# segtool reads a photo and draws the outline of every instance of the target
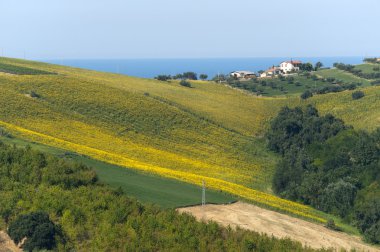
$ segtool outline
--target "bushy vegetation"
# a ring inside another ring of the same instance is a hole
[[[56,74],[51,72],[36,69],[19,66],[2,63],[0,63],[0,72],[9,73],[9,74],[26,75],[44,75],[48,74],[48,75],[52,74]]]
[[[206,80],[208,77],[208,75],[206,74],[200,74],[199,77],[201,80]]]
[[[239,229],[223,228],[212,222],[208,223],[197,222],[194,217],[184,214],[179,214],[174,210],[161,210],[154,206],[141,204],[135,200],[130,199],[119,190],[115,190],[99,183],[96,174],[89,167],[40,153],[30,148],[19,149],[0,143],[0,228],[5,228],[8,224],[10,236],[17,242],[27,237],[23,247],[30,252],[34,248],[54,248],[59,251],[118,251],[122,250],[143,251],[293,251],[314,251],[303,247],[300,243],[285,239],[278,239]]]
[[[0,137],[4,137],[11,138],[13,137],[8,131],[1,127],[0,128]]]
[[[167,81],[172,79],[173,78],[169,75],[159,75],[154,78],[155,79],[156,79],[160,81]]]
[[[307,90],[306,91],[302,93],[300,97],[305,100],[306,99],[307,99],[313,96],[313,93],[311,91]]]
[[[366,58],[362,61],[369,63],[380,63],[380,61],[377,60],[379,59],[375,57],[373,58]]]
[[[157,75],[154,79],[162,81],[175,80],[179,79],[182,80],[197,80],[198,78],[196,73],[194,72],[185,72],[181,74],[177,74],[173,76],[169,75]],[[207,79],[209,77],[206,75],[201,73],[200,78],[203,80]]]
[[[17,244],[21,244],[23,250],[29,251],[44,250],[42,249],[52,250],[56,245],[56,239],[62,239],[59,232],[59,228],[51,221],[48,214],[44,212],[33,212],[23,215],[19,215],[14,221],[9,224],[8,233],[12,240]]]
[[[355,100],[359,99],[365,96],[365,95],[363,91],[356,91],[352,93],[352,98]]]
[[[181,86],[187,87],[191,87],[191,83],[190,82],[185,80],[181,80],[180,83]]]
[[[317,110],[313,106],[308,106],[303,110],[298,107],[293,109],[283,108],[271,124],[271,128],[267,135],[269,148],[283,156],[276,169],[273,182],[273,188],[275,192],[285,198],[298,201],[312,206],[323,211],[334,214],[343,218],[350,223],[356,224],[368,240],[375,243],[379,243],[380,237],[379,223],[380,219],[380,213],[378,187],[380,179],[380,129],[372,133],[361,131],[355,131],[350,127],[345,125],[342,120],[336,118],[331,115],[320,116]]]

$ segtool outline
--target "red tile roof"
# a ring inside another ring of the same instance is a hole
[[[303,61],[296,60],[293,60],[289,61],[284,61],[287,63],[297,64],[301,64],[302,62]]]

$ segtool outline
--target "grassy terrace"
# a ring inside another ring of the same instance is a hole
[[[373,73],[380,72],[378,69],[379,69],[380,65],[380,64],[372,64],[366,63],[368,64],[363,64],[357,65],[356,64],[355,69],[359,69],[360,70],[364,73]]]
[[[362,78],[356,76],[351,73],[342,70],[336,69],[324,69],[326,70],[321,70],[316,73],[319,76],[326,78],[332,77],[345,82],[359,82],[363,84],[362,86],[364,87],[369,86],[371,85],[369,80]]]

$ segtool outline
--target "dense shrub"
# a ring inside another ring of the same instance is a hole
[[[199,77],[201,80],[206,80],[208,77],[208,75],[206,74],[200,74]]]
[[[167,81],[173,78],[169,75],[159,75],[155,77],[154,78],[160,81]]]
[[[342,130],[346,128],[342,120],[336,118],[329,114],[324,116],[320,117],[317,110],[312,106],[308,105],[304,111],[299,107],[293,109],[286,107],[282,108],[276,118],[274,118],[271,124],[271,128],[267,135],[269,147],[271,149],[282,154],[292,149],[292,147],[301,148],[309,144],[314,141],[324,141],[330,137],[338,134]]]
[[[306,91],[302,93],[300,97],[305,100],[306,99],[307,99],[313,96],[312,92],[308,90],[306,90]]]
[[[376,81],[372,81],[371,84],[371,85],[375,86],[380,85],[380,80],[374,80]]]
[[[4,137],[11,138],[13,137],[12,134],[11,134],[6,130],[4,128],[0,127],[0,137]]]
[[[191,87],[191,83],[190,82],[185,80],[181,80],[180,83],[181,86],[187,87]]]
[[[193,72],[185,72],[182,74],[182,78],[192,80],[197,80],[197,74]]]
[[[28,214],[18,216],[9,226],[8,231],[9,235],[16,244],[19,244],[20,242],[24,242],[22,246],[24,250],[29,251],[39,250],[46,249],[50,250],[54,248],[56,244],[55,237],[57,229],[54,224],[49,218],[48,214],[44,212],[33,212]]]
[[[29,92],[30,97],[35,98],[41,98],[41,96],[39,94],[32,90],[32,91]]]
[[[355,100],[359,99],[365,96],[365,95],[363,91],[356,91],[352,93],[352,98]]]
[[[315,108],[308,106],[304,109],[298,108],[283,108],[272,122],[267,136],[269,148],[281,154],[282,160],[277,164],[273,180],[273,188],[276,193],[283,197],[309,204],[320,210],[340,216],[348,222],[355,223],[369,242],[379,243],[380,225],[380,187],[377,182],[380,177],[380,129],[372,133],[356,132],[351,128],[344,125],[343,121],[328,115],[321,117]]]

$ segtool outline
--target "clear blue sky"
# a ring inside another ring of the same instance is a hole
[[[0,0],[0,46],[5,56],[22,58],[25,52],[27,58],[40,59],[79,58],[196,58],[219,57],[290,57],[321,56],[380,56],[380,21],[379,16],[380,0],[287,0],[151,0]]]

